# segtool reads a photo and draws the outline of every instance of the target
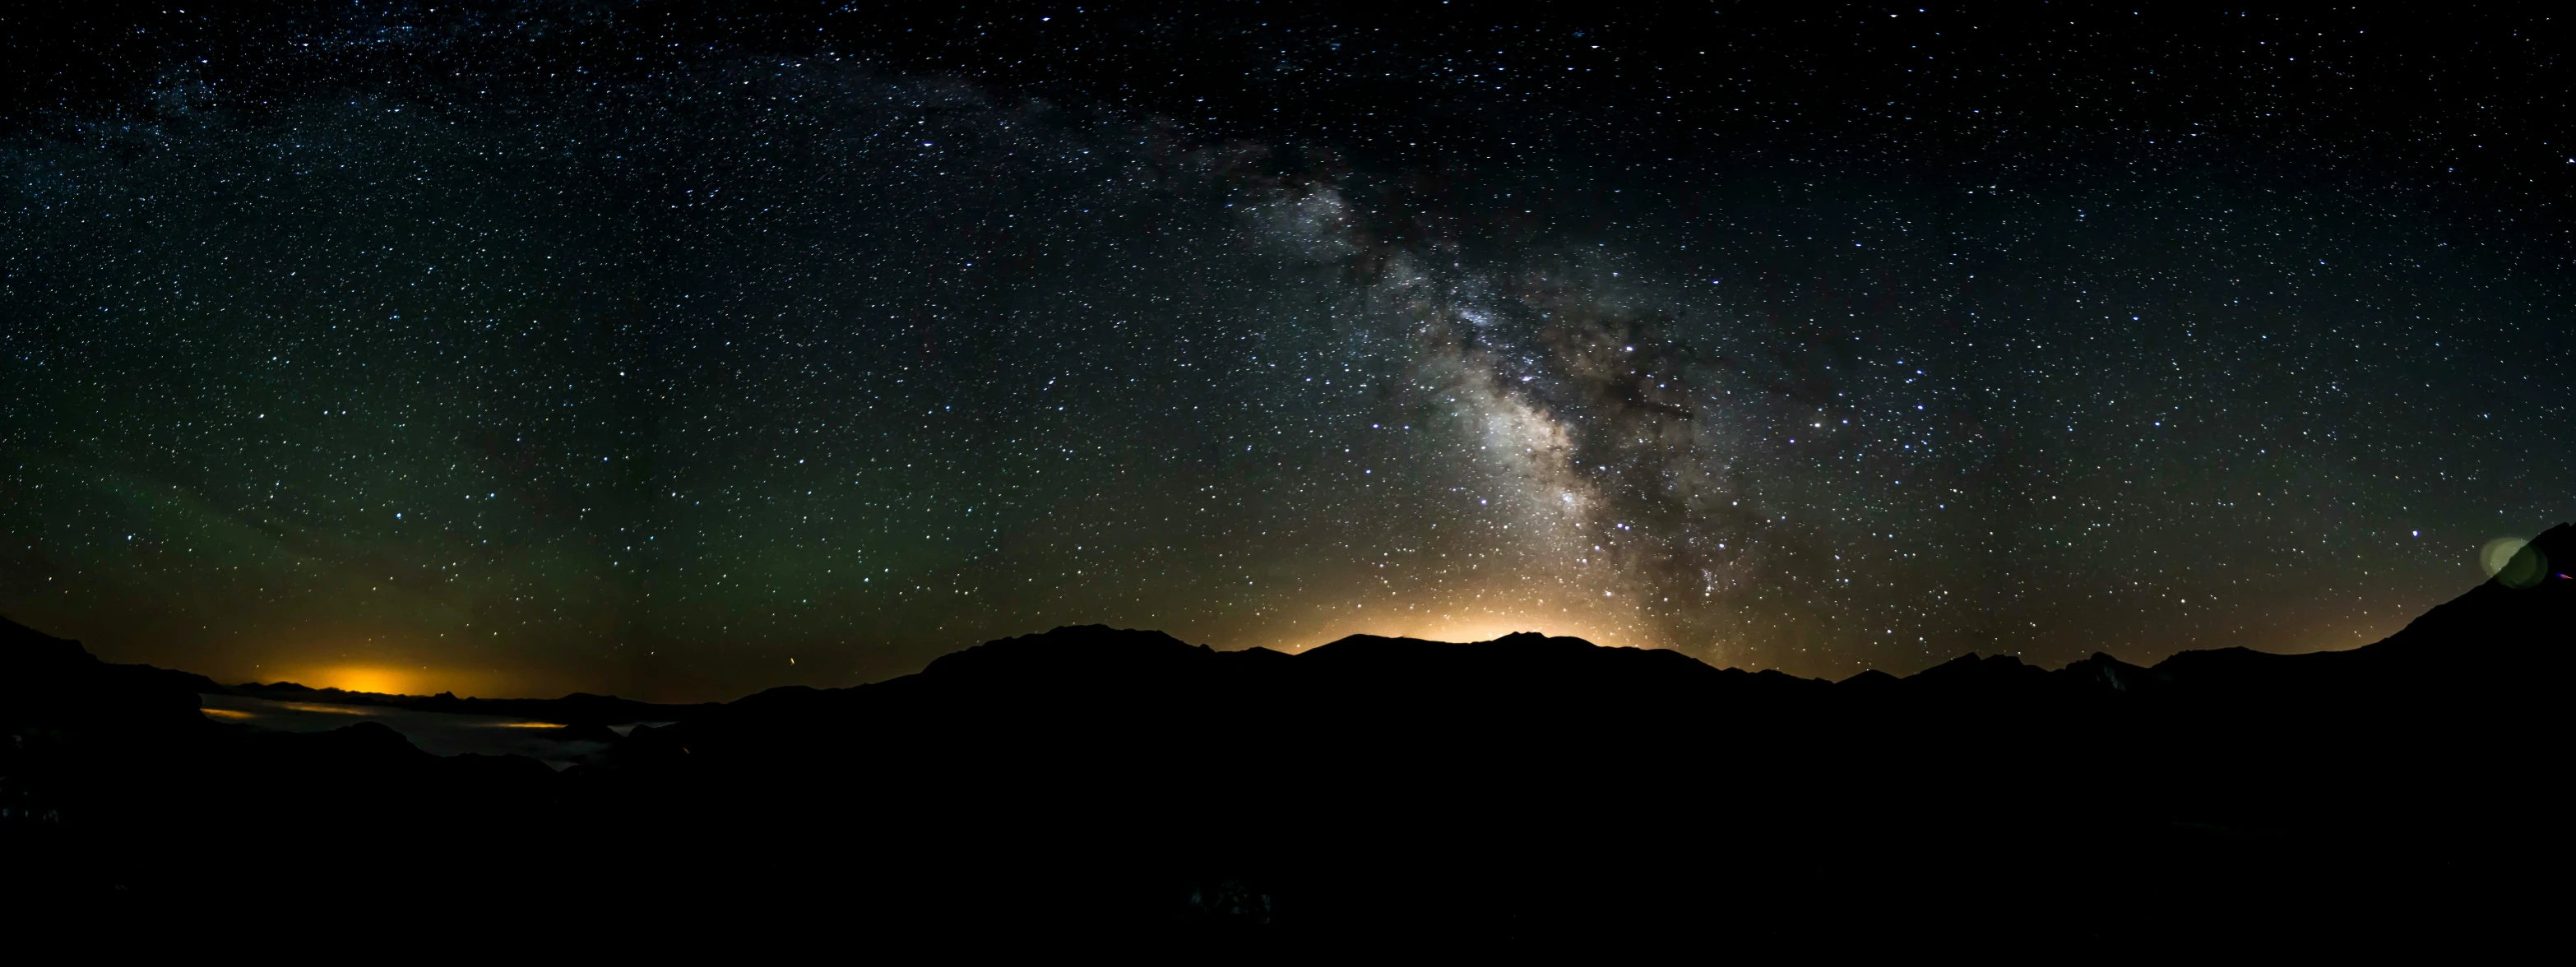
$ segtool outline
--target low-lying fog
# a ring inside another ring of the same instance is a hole
[[[514,754],[534,758],[558,770],[592,761],[607,750],[607,742],[564,737],[565,723],[501,716],[439,713],[379,705],[274,700],[236,695],[200,694],[201,713],[214,720],[285,732],[323,732],[364,721],[376,721],[404,735],[417,747],[440,756],[473,753],[492,755]],[[636,725],[661,723],[628,723],[608,727],[619,736],[629,733]]]

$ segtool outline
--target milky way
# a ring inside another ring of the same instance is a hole
[[[2105,649],[2137,662],[2189,647],[2341,648],[2374,639],[2478,578],[2476,548],[2576,513],[2564,257],[2465,195],[2353,161],[2177,132],[1902,164],[1825,139],[1740,139],[1679,153],[1608,114],[1477,76],[1448,85],[1452,139],[1437,156],[1389,152],[1358,125],[1290,137],[1113,101],[1075,106],[999,83],[848,54],[704,49],[619,75],[513,67],[331,74],[249,102],[176,62],[122,104],[56,117],[6,144],[5,421],[0,431],[0,612],[131,659],[262,679],[408,670],[400,688],[715,698],[770,684],[873,681],[974,641],[1074,622],[1157,628],[1220,647],[1306,647],[1355,631],[1469,639],[1529,628],[1819,676],[1918,668],[1970,649],[2058,662]],[[439,63],[453,44],[363,24],[318,33],[337,57]],[[520,33],[484,31],[475,49],[512,49]]]

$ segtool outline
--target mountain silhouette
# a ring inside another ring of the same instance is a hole
[[[432,756],[372,722],[317,734],[260,733],[194,714],[204,677],[96,661],[75,643],[0,623],[0,711],[12,732],[1,821],[18,864],[12,903],[122,908],[241,924],[272,901],[344,923],[538,916],[634,944],[810,937],[878,947],[1148,939],[1180,949],[1273,946],[1323,953],[1394,941],[1429,951],[1581,949],[1687,942],[1725,950],[1981,945],[2084,956],[2229,943],[2490,942],[2540,918],[2544,896],[2516,886],[2560,851],[2554,777],[2576,578],[2528,565],[2431,610],[2388,639],[2350,651],[2281,656],[2238,648],[2179,653],[2149,668],[2100,654],[2051,671],[2006,655],[1966,655],[1905,678],[1871,671],[1837,682],[1715,668],[1683,655],[1525,633],[1469,644],[1355,635],[1301,652],[1216,651],[1155,632],[1082,625],[990,642],[939,658],[918,674],[847,689],[776,688],[721,705],[652,706],[584,695],[529,704],[435,696],[404,707],[541,716],[610,746],[603,762],[558,772],[522,757]],[[2561,524],[2529,544],[2533,561],[2576,562],[2576,529]],[[353,894],[309,886],[362,864],[380,872]],[[233,889],[201,889],[206,858],[231,855]],[[614,736],[602,724],[641,717],[670,722]],[[493,901],[494,891],[534,891],[521,908]]]

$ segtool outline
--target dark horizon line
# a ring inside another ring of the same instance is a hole
[[[746,698],[784,689],[808,689],[818,691],[838,691],[882,683],[871,682],[825,688],[799,684],[778,685],[745,693],[729,700],[712,700],[697,702],[657,702],[638,699],[627,699],[617,695],[576,691],[553,697],[523,696],[459,696],[450,691],[429,695],[356,691],[332,686],[314,687],[291,681],[253,682],[224,685],[211,677],[181,669],[166,669],[147,663],[110,663],[101,659],[101,663],[182,673],[202,678],[231,694],[257,698],[264,696],[249,693],[258,691],[285,690],[365,698],[430,701],[445,699],[463,702],[548,702],[587,698],[605,699],[681,708],[723,705]],[[1681,649],[1661,646],[1603,645],[1578,636],[1549,634],[1530,629],[1479,641],[1451,642],[1420,638],[1355,633],[1309,648],[1286,652],[1257,645],[1243,648],[1221,649],[1204,644],[1192,645],[1200,649],[1230,653],[1266,651],[1291,657],[1301,656],[1330,646],[1356,640],[1412,641],[1463,646],[1486,645],[1529,636],[1577,641],[1589,647],[1672,651],[1705,665],[1706,660]],[[1897,676],[1876,668],[1869,668],[1840,679],[1808,678],[1775,669],[1743,669],[1736,666],[1709,666],[1722,671],[1733,670],[1754,674],[1774,674],[1806,680],[1838,684],[1873,675],[1888,675],[1895,678],[1910,678],[1964,659],[1979,660],[1995,657],[2007,657],[2022,664],[2020,653],[1997,653],[1990,656],[1973,650],[1964,652],[1909,675]],[[1045,630],[993,639],[946,652],[941,656],[958,654],[984,645],[1021,637],[1037,637],[1067,630],[1098,629],[1126,633],[1159,634],[1185,645],[1190,644],[1157,629],[1113,628],[1103,623],[1061,625]],[[2209,651],[2242,650],[2262,652],[2262,649],[2237,645],[2211,649],[2185,649],[2158,661],[2158,666],[2179,656]],[[2309,654],[2354,651],[2389,640],[2384,638],[2350,648],[2321,649],[2311,652],[2265,652],[2273,654]],[[2118,658],[2106,652],[2097,651],[2084,658],[2075,659],[2065,664],[2071,665],[2103,657]],[[923,674],[925,669],[881,680],[892,681]],[[54,638],[80,647],[88,654],[78,639]],[[50,638],[56,637],[45,632],[20,624],[24,628]],[[15,622],[1,614],[0,621]]]

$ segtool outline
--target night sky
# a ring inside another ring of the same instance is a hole
[[[1438,3],[1350,16],[1309,5],[1013,6],[888,16],[800,6],[749,16],[673,4],[275,5],[227,11],[109,6],[85,22],[0,20],[8,69],[0,175],[0,613],[122,661],[379,690],[722,699],[772,685],[872,682],[983,639],[1084,622],[1157,629],[1217,647],[1306,648],[1354,631],[1466,640],[1532,629],[1813,676],[1916,670],[1971,649],[2054,665],[2100,650],[2139,662],[2202,646],[2298,651],[2363,645],[2482,579],[2480,547],[2576,517],[2570,221],[2576,165],[2562,33],[2547,21],[2084,12],[1800,6],[1801,18],[1694,12],[1651,22]]]

